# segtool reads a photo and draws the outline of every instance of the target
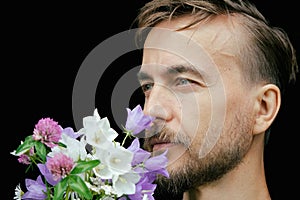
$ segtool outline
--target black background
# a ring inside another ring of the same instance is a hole
[[[2,6],[3,12],[1,28],[2,48],[1,86],[2,90],[2,140],[2,184],[7,185],[8,189],[1,187],[3,199],[13,199],[15,186],[19,183],[23,184],[25,179],[31,175],[25,173],[25,166],[17,162],[17,158],[10,154],[26,136],[31,134],[36,123],[41,117],[51,117],[60,123],[63,127],[74,126],[72,111],[72,90],[77,71],[85,58],[91,50],[104,40],[118,33],[129,29],[140,7],[148,1],[142,0],[123,0],[95,4],[89,3],[64,3],[42,2],[29,3],[20,2]],[[298,82],[291,90],[287,97],[287,105],[282,107],[273,127],[269,143],[266,147],[265,156],[266,176],[272,199],[290,199],[298,195],[299,164],[295,164],[299,161],[298,125],[300,121],[297,115],[299,111],[299,99],[298,95],[300,87]],[[300,49],[299,32],[298,28],[299,10],[297,10],[296,1],[288,0],[283,1],[275,0],[257,1],[255,3],[271,24],[285,29],[296,49]],[[102,95],[97,95],[97,105],[101,106],[99,113],[103,116],[112,117],[108,106],[102,106],[110,100],[110,91],[99,91]],[[139,56],[128,57],[118,61],[128,67],[137,65],[140,61]],[[110,76],[99,83],[99,88],[111,85],[118,77]],[[134,104],[139,102],[130,102]]]

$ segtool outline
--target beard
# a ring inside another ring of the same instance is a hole
[[[192,139],[185,134],[181,132],[176,133],[176,132],[164,126],[157,134],[148,138],[145,138],[144,144],[144,148],[152,152],[151,140],[156,139],[161,140],[175,144],[183,145],[186,150],[182,156],[175,161],[174,162],[178,166],[169,170],[169,178],[159,175],[155,182],[157,185],[154,195],[156,200],[163,199],[182,200],[184,192],[202,186],[208,185],[222,178],[226,174],[233,169],[240,163],[250,147],[252,140],[252,135],[248,133],[250,132],[249,120],[244,123],[237,121],[230,127],[230,130],[225,130],[221,135],[212,151],[202,158],[199,158],[199,153],[200,147],[192,144]],[[154,126],[153,130],[158,130],[158,128]]]

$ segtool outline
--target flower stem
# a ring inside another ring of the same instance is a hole
[[[128,135],[127,133],[122,142],[122,146],[124,146],[126,140],[128,136]]]
[[[124,146],[125,142],[128,137],[130,138],[131,134],[132,136],[131,132],[125,129],[124,132],[125,134],[126,132],[126,135],[123,140],[122,142],[122,146]]]

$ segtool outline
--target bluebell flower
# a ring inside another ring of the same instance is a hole
[[[128,108],[126,108],[128,114],[126,123],[125,128],[128,131],[132,131],[130,132],[134,135],[136,135],[145,129],[149,128],[155,117],[149,115],[145,115],[140,105],[138,105],[132,110]]]
[[[27,191],[22,197],[22,199],[26,199],[30,200],[34,199],[35,200],[43,200],[47,198],[46,191],[47,193],[47,189],[46,186],[43,182],[41,176],[39,175],[36,180],[29,179],[25,179],[25,183],[27,190]]]

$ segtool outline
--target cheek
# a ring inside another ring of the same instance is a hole
[[[201,140],[202,136],[207,132],[208,128],[210,125],[212,117],[212,112],[211,114],[212,108],[211,99],[209,94],[200,93],[195,93],[193,94],[184,96],[184,98],[181,98],[181,105],[182,105],[180,121],[182,131],[189,136],[192,142]]]
[[[199,156],[204,156],[211,151],[214,146],[217,142],[223,130],[226,123],[225,117],[227,117],[227,103],[228,103],[223,87],[213,87],[208,90],[204,91],[200,93],[195,93],[191,95],[187,95],[181,99],[182,106],[182,110],[181,127],[184,133],[188,135],[192,142],[191,147],[193,152],[195,151],[199,152]]]

